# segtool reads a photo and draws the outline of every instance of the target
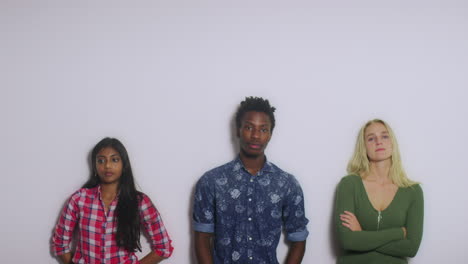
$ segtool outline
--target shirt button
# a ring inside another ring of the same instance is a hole
[[[254,259],[252,258],[254,257],[249,257],[250,260]]]
[[[252,217],[251,219],[249,216],[248,221],[252,221]]]
[[[252,240],[252,237],[248,237],[249,240]]]
[[[253,182],[255,180],[251,179],[250,178],[250,182]]]
[[[249,202],[253,200],[251,199],[250,197],[248,200]]]

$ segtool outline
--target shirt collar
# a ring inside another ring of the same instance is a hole
[[[263,166],[260,170],[258,174],[259,175],[263,175],[264,173],[271,172],[275,172],[275,170],[271,162],[270,163],[265,155],[265,162]],[[246,171],[247,171],[239,155],[238,154],[236,158],[233,162],[233,171],[237,171],[242,168]]]
[[[97,186],[98,187],[92,188],[94,189],[94,193],[96,196],[97,197],[101,200],[102,200],[101,191],[101,187],[99,183]],[[114,200],[118,200],[120,193],[120,189],[117,193],[116,198],[115,196]]]

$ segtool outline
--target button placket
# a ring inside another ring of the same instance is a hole
[[[253,229],[252,225],[253,225],[252,219],[252,215],[254,204],[252,203],[253,199],[252,198],[254,194],[254,191],[250,191],[248,192],[247,205],[248,208],[247,213],[247,225],[249,225],[247,238],[249,243],[253,242],[253,237],[249,234],[251,233]],[[248,186],[254,190],[255,181],[254,176],[251,175],[249,180],[250,184]],[[252,256],[247,256],[249,261],[249,264],[252,259]],[[253,247],[249,245],[250,246],[248,246],[251,250]]]

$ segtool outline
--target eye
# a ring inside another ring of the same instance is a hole
[[[252,126],[248,126],[248,125],[243,128],[246,130],[250,130],[248,131],[252,130]]]
[[[261,132],[266,133],[270,131],[266,128],[262,128],[264,129],[261,129]]]
[[[103,164],[105,162],[104,159],[100,158],[101,159],[97,159],[96,162],[96,163],[101,164]]]
[[[111,160],[115,163],[121,162],[120,161],[120,159],[118,158],[114,158]]]
[[[369,142],[373,141],[375,139],[372,137],[370,137],[366,140]]]
[[[389,135],[383,135],[383,137],[381,138],[388,139],[389,139]]]

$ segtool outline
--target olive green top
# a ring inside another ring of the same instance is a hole
[[[385,210],[379,212],[372,205],[368,197],[363,183],[361,177],[354,175],[348,175],[341,180],[338,186],[337,191],[335,209],[335,223],[337,230],[339,240],[344,251],[342,255],[338,257],[337,263],[342,264],[394,264],[407,263],[406,257],[414,257],[418,250],[422,238],[423,226],[423,215],[424,211],[423,194],[421,187],[417,184],[406,188],[398,188],[393,200]],[[342,225],[339,215],[346,210],[355,214],[360,224],[363,231],[353,231]],[[401,227],[407,228],[407,236],[405,240],[403,231]]]

